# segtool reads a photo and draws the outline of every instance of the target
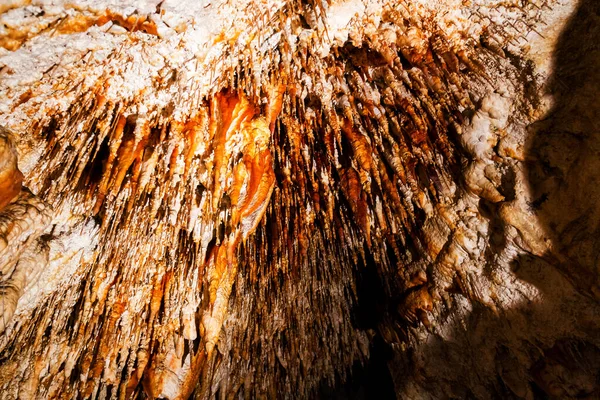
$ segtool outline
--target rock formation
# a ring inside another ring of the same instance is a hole
[[[600,9],[594,0],[470,0],[351,0],[175,1],[12,0],[0,4],[0,310],[0,397],[8,399],[85,398],[399,398],[597,398],[600,394],[600,283],[598,279],[600,207],[596,96],[600,88]]]

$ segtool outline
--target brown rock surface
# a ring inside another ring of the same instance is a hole
[[[19,171],[17,163],[17,154],[6,130],[1,129],[0,132],[0,211],[17,198],[21,190],[23,178],[23,174]]]

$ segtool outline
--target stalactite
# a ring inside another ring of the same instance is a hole
[[[576,285],[567,295],[587,306],[578,308],[574,327],[540,338],[547,358],[535,364],[513,337],[498,344],[498,372],[482,367],[478,379],[454,385],[457,374],[418,357],[436,354],[435,340],[451,343],[456,325],[467,324],[468,312],[480,309],[486,315],[510,315],[516,303],[538,300],[538,290],[511,272],[511,265],[527,253],[551,263],[569,263],[531,211],[520,141],[528,134],[525,127],[543,114],[544,107],[530,86],[547,78],[522,74],[517,61],[528,58],[525,46],[559,1],[548,1],[544,13],[536,2],[513,4],[412,1],[307,1],[176,3],[138,1],[134,11],[118,5],[64,2],[54,8],[35,1],[2,9],[0,89],[0,122],[15,133],[0,132],[0,256],[2,313],[0,347],[0,389],[6,398],[313,398],[354,379],[358,368],[375,360],[375,342],[391,348],[387,365],[398,397],[437,396],[448,388],[483,399],[500,392],[500,379],[517,397],[532,398],[533,389],[520,383],[529,373],[545,393],[558,396],[547,376],[566,350],[555,343],[576,336],[591,353],[597,352],[597,279],[584,286],[574,269],[558,269]],[[448,378],[429,387],[418,375],[421,367],[425,376]],[[522,339],[533,344],[537,331]],[[597,387],[588,385],[586,395],[597,393]],[[511,366],[520,356],[518,371]]]

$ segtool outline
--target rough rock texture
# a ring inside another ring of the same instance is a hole
[[[163,1],[12,1],[0,5],[0,126],[0,206],[0,283],[1,287],[0,388],[1,398],[374,398],[597,398],[600,394],[600,285],[598,274],[600,207],[597,107],[595,99],[600,88],[600,8],[594,0],[464,1]]]
[[[17,161],[17,154],[6,130],[2,129],[0,131],[0,163],[0,193],[0,211],[14,200],[20,193],[22,186],[23,175],[18,168]]]

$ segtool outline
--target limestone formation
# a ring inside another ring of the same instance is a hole
[[[600,283],[598,279],[600,204],[595,96],[600,88],[600,10],[593,0],[462,1],[404,0],[239,0],[15,1],[0,4],[0,173],[0,399],[87,398],[410,398],[595,398],[600,396]]]

